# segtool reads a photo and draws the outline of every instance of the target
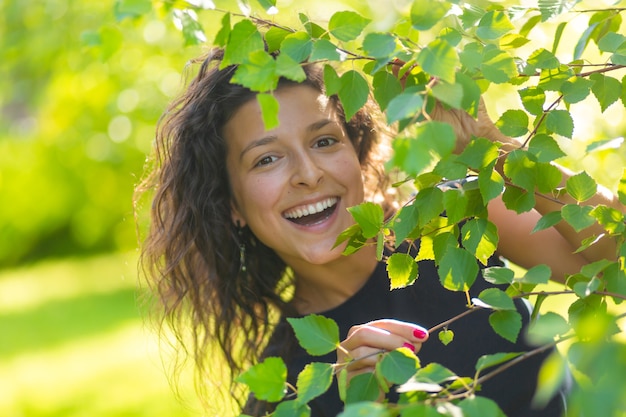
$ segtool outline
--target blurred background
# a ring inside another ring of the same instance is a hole
[[[199,416],[190,382],[180,387],[181,402],[170,389],[155,334],[143,324],[137,277],[137,237],[132,203],[134,187],[141,178],[146,156],[150,152],[155,123],[170,99],[182,88],[184,64],[203,50],[203,45],[185,45],[184,38],[160,6],[165,2],[136,0],[95,2],[87,0],[0,0],[0,417]],[[309,13],[314,18],[351,6],[371,17],[374,4],[381,22],[389,9],[376,2],[298,2],[291,3],[279,2],[286,8]],[[590,119],[580,132],[589,139],[624,132],[623,106],[604,115],[609,124],[599,126]],[[588,162],[598,179],[614,186],[621,176],[601,169],[604,158],[618,158],[623,167],[623,147],[618,145],[597,152]],[[208,11],[200,17],[209,38],[218,28],[222,14]],[[215,1],[220,8],[236,8],[236,1]],[[569,152],[584,152],[585,147],[574,142]],[[293,12],[282,22],[297,19]],[[405,6],[411,1],[388,1]]]

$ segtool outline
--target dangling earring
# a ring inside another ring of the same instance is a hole
[[[246,248],[244,241],[243,233],[243,229],[240,225],[240,221],[237,221],[237,230],[239,245],[240,265],[239,272],[241,273],[245,273],[247,269],[246,264],[245,254]]]

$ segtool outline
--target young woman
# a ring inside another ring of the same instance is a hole
[[[171,104],[159,126],[156,145],[156,165],[143,187],[155,189],[151,228],[142,253],[148,281],[162,303],[165,315],[206,380],[209,363],[220,362],[210,352],[216,348],[225,360],[232,378],[266,356],[282,356],[287,363],[291,382],[311,358],[297,344],[286,319],[316,312],[338,321],[343,348],[318,360],[343,363],[349,358],[361,358],[378,351],[406,347],[417,353],[423,366],[436,361],[462,376],[473,375],[476,359],[483,354],[508,351],[517,352],[530,349],[521,338],[513,344],[492,332],[485,312],[476,312],[450,326],[456,335],[454,342],[446,346],[428,336],[426,329],[448,319],[466,309],[465,294],[447,291],[440,285],[433,262],[419,262],[420,276],[414,285],[391,293],[384,263],[377,263],[373,244],[348,256],[341,255],[345,245],[333,248],[338,235],[354,222],[347,208],[384,194],[388,182],[381,172],[381,141],[374,114],[363,108],[348,122],[336,97],[326,97],[319,67],[305,66],[306,80],[298,84],[282,78],[274,94],[280,105],[279,126],[267,132],[254,93],[230,81],[235,68],[218,69],[222,51],[214,51],[202,60],[200,70],[183,95]],[[540,213],[518,215],[507,210],[499,200],[489,206],[490,219],[498,226],[500,237],[498,253],[525,267],[547,263],[558,280],[611,249],[609,241],[595,246],[596,253],[572,254],[581,237],[565,226],[530,235]],[[538,355],[485,382],[481,394],[494,399],[508,416],[556,416],[562,412],[561,398],[555,398],[544,410],[534,410],[530,405],[542,356]],[[477,122],[462,113],[437,110],[437,117],[455,125],[461,146],[474,134],[508,142],[484,116]],[[335,387],[311,403],[312,416],[335,416],[343,409]],[[349,377],[374,369],[375,356],[351,363]],[[272,407],[251,398],[243,409],[247,414],[262,415]],[[538,210],[549,212],[559,207],[554,202],[538,200]],[[479,277],[471,292],[477,294],[489,285]],[[529,312],[521,300],[517,306],[527,325]],[[489,265],[500,264],[494,256]]]

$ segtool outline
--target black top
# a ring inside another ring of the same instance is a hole
[[[392,318],[417,324],[429,328],[445,321],[466,310],[466,297],[464,293],[448,291],[440,283],[433,261],[420,261],[419,266],[419,277],[412,286],[390,291],[385,262],[380,262],[364,286],[349,299],[337,307],[320,314],[336,321],[340,331],[340,340],[344,340],[351,326],[379,319]],[[474,376],[476,360],[483,355],[501,352],[522,352],[533,348],[524,342],[524,332],[530,316],[527,304],[522,300],[516,300],[516,305],[523,318],[523,327],[516,343],[511,343],[494,332],[487,320],[491,310],[478,310],[450,324],[448,328],[454,332],[454,340],[447,346],[440,342],[436,334],[432,334],[417,353],[422,367],[434,361],[448,368],[460,376]],[[560,396],[555,397],[544,410],[531,410],[530,405],[535,390],[538,370],[549,351],[525,360],[484,383],[478,394],[495,400],[508,417],[553,417],[561,415],[563,406]],[[290,326],[283,317],[279,323],[263,356],[280,356],[286,358],[289,374],[289,381],[295,385],[298,373],[310,362],[336,362],[336,352],[319,357],[311,357],[296,342],[290,348],[287,341],[295,339]],[[336,380],[327,392],[310,403],[313,417],[334,417],[342,411],[344,405],[339,399]],[[491,286],[480,275],[471,289],[471,297],[476,297],[482,290]],[[499,264],[498,259],[492,259],[490,266]],[[287,349],[291,354],[284,354]]]

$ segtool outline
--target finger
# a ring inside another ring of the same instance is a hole
[[[426,330],[418,326],[408,323],[392,320],[383,320],[365,324],[351,328],[347,339],[342,342],[340,351],[344,350],[343,354],[337,354],[340,361],[360,358],[374,351],[380,350],[389,351],[402,347],[410,349],[413,353],[417,353],[421,348],[422,342],[427,339],[427,334]]]
[[[377,320],[366,323],[367,326],[385,331],[405,339],[410,342],[416,342],[421,343],[427,340],[429,336],[427,331],[424,327],[411,323],[393,319],[380,319],[382,320]]]
[[[375,367],[377,362],[381,360],[383,356],[387,351],[383,349],[378,349],[364,346],[350,351],[350,355],[352,359],[347,362],[347,370],[357,370],[365,368],[371,368]]]

